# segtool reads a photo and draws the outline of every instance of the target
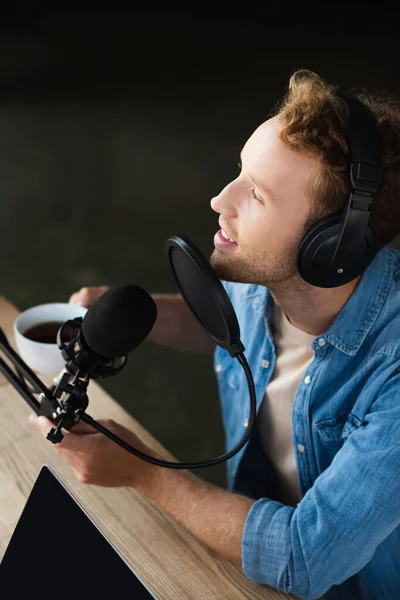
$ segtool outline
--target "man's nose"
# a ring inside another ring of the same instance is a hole
[[[213,211],[214,210],[215,212],[219,212],[216,207],[218,196],[216,196],[212,198],[210,202],[210,205]]]
[[[219,194],[211,199],[210,204],[211,208],[216,212],[230,218],[234,218],[236,215],[236,210],[234,202],[234,196],[232,186],[232,182],[230,182]]]

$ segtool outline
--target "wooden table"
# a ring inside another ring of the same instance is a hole
[[[132,566],[138,574],[160,600],[233,600],[254,599],[287,600],[295,597],[283,594],[271,588],[250,582],[235,565],[210,550],[196,539],[168,515],[131,488],[106,488],[84,484],[78,481],[69,466],[60,459],[49,441],[45,440],[29,422],[28,417],[32,410],[0,373],[0,560],[3,555],[40,469],[45,463],[51,467],[104,533]],[[155,448],[170,460],[174,458],[93,380],[89,387],[90,407],[89,414],[95,418],[111,418],[134,431],[150,446]],[[15,349],[12,325],[19,311],[4,298],[0,297],[0,325]],[[52,377],[39,376],[49,386],[52,382]]]

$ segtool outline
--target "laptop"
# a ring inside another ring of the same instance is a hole
[[[40,471],[0,564],[0,590],[12,589],[13,598],[24,598],[36,593],[45,597],[49,594],[58,593],[57,588],[62,587],[64,591],[70,591],[74,598],[87,598],[88,590],[91,596],[99,592],[103,598],[105,593],[127,593],[132,600],[153,600],[157,598],[142,581],[118,551],[96,525],[52,470],[46,464]]]

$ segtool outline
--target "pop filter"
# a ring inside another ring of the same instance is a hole
[[[240,340],[240,329],[233,306],[221,282],[205,258],[197,247],[185,237],[180,235],[173,235],[165,242],[165,248],[171,268],[181,293],[186,303],[199,322],[212,339],[221,347],[227,350],[233,358],[243,352],[245,348]]]

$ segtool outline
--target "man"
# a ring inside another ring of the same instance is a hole
[[[211,200],[211,206],[220,216],[211,265],[222,280],[237,313],[247,359],[254,375],[258,413],[256,430],[249,443],[228,464],[228,492],[208,484],[188,472],[159,468],[138,459],[81,423],[55,449],[69,463],[81,481],[104,486],[134,486],[210,547],[241,566],[249,578],[303,598],[390,600],[400,596],[400,318],[400,253],[387,246],[400,231],[400,108],[393,100],[364,96],[378,122],[383,180],[369,216],[380,236],[379,252],[365,271],[343,286],[326,289],[308,284],[298,273],[296,263],[297,248],[309,227],[322,218],[343,210],[349,191],[347,169],[346,108],[332,88],[312,72],[300,70],[291,77],[288,93],[275,114],[255,131],[242,149],[240,175]],[[240,366],[210,340],[178,295],[155,295],[159,317],[149,339],[185,349],[214,354],[227,441],[231,449],[248,425],[248,389]],[[102,288],[84,288],[69,300],[88,306],[106,290]],[[111,429],[144,452],[151,453],[138,438],[114,422],[107,423]],[[43,436],[51,426],[46,419],[32,417]]]

